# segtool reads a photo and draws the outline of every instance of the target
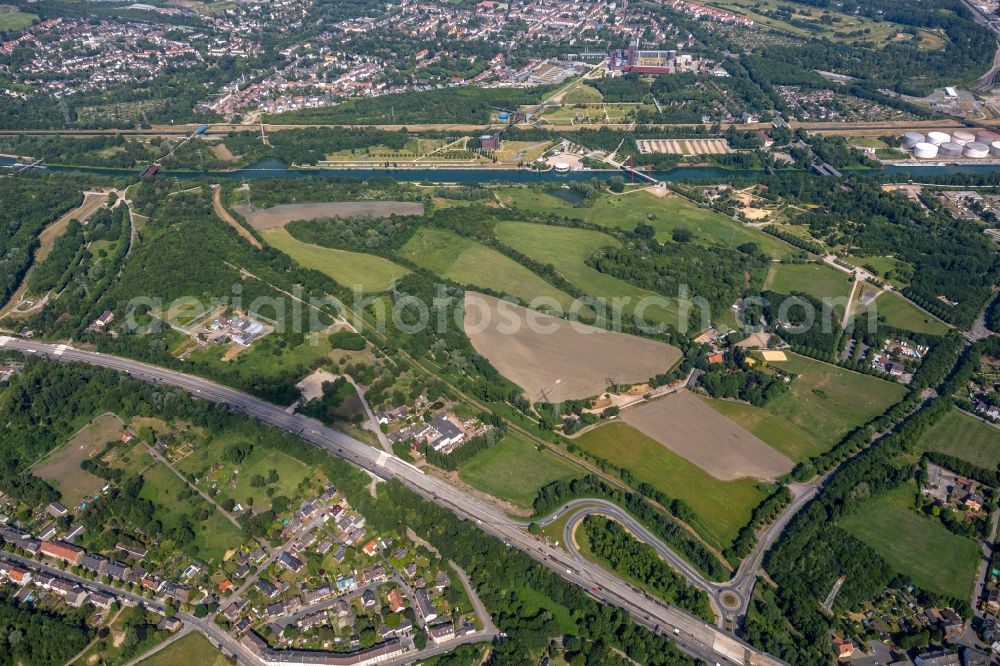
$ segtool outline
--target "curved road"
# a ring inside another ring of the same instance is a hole
[[[583,498],[569,502],[545,519],[538,521],[539,526],[547,526],[568,513],[573,514],[564,529],[563,544],[571,550],[577,562],[589,562],[576,550],[572,536],[577,526],[586,516],[597,515],[609,517],[620,523],[642,541],[653,547],[661,558],[690,583],[708,593],[723,621],[723,626],[736,626],[746,614],[764,555],[798,511],[814,497],[829,473],[807,484],[790,486],[794,499],[782,512],[760,535],[752,552],[744,559],[731,579],[725,582],[710,581],[691,564],[618,505],[605,500]]]
[[[521,550],[571,583],[580,586],[599,602],[616,605],[627,611],[636,622],[656,631],[670,634],[681,649],[710,663],[731,663],[761,665],[784,664],[780,660],[760,651],[685,611],[650,598],[598,565],[581,561],[563,549],[551,546],[529,534],[521,523],[470,497],[444,482],[428,476],[412,465],[300,414],[289,414],[281,407],[234,389],[197,377],[119,357],[73,349],[65,345],[44,344],[0,335],[0,349],[13,350],[62,362],[80,362],[126,373],[140,381],[177,387],[203,399],[226,405],[231,409],[292,433],[324,450],[385,479],[397,479],[420,495],[448,508],[461,518],[473,520],[484,531]]]

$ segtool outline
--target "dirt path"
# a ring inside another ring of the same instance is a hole
[[[147,444],[146,448],[153,459],[163,464],[181,480],[186,485],[192,490],[197,493],[207,502],[217,510],[232,524],[239,529],[243,529],[235,517],[226,510],[212,498],[192,483],[163,456],[153,447]]]
[[[81,222],[87,220],[103,204],[107,201],[108,193],[86,191],[84,195],[84,200],[80,206],[66,213],[55,222],[42,231],[38,238],[39,246],[35,252],[32,267],[44,261],[51,252],[57,239],[64,234],[71,220],[76,219]],[[0,318],[8,317],[22,301],[27,291],[27,280],[25,276],[7,304],[0,311]]]
[[[241,236],[257,249],[261,250],[264,246],[226,210],[221,201],[221,185],[213,185],[213,209],[216,215],[230,226]]]

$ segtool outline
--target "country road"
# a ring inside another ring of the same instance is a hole
[[[12,337],[0,337],[0,349],[14,350],[29,356],[45,357],[60,362],[79,362],[123,372],[141,381],[178,387],[199,398],[226,405],[231,409],[292,433],[320,448],[384,479],[396,479],[418,494],[447,508],[460,517],[473,521],[484,531],[521,550],[572,584],[579,586],[600,603],[616,605],[630,614],[634,621],[650,629],[668,633],[682,650],[708,662],[764,665],[783,664],[781,660],[762,652],[685,611],[650,598],[598,565],[580,561],[572,554],[550,545],[528,533],[522,523],[466,495],[457,489],[392,455],[369,446],[315,420],[298,414],[289,414],[281,407],[234,389],[200,378],[119,357],[74,349],[66,345],[45,344]]]

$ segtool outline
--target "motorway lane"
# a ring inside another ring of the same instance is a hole
[[[763,653],[684,611],[647,597],[598,565],[580,561],[562,549],[550,546],[526,532],[522,523],[468,497],[455,488],[422,473],[419,469],[392,455],[371,447],[308,417],[286,413],[283,408],[237,390],[196,377],[127,359],[74,349],[65,345],[53,345],[0,336],[0,347],[64,362],[76,361],[124,372],[139,380],[182,388],[196,397],[219,403],[292,433],[382,478],[396,478],[422,496],[449,508],[460,517],[474,520],[481,529],[520,549],[570,582],[582,587],[598,600],[623,607],[639,624],[671,634],[683,649],[711,663],[782,664],[779,660]]]

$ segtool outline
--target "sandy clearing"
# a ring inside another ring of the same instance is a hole
[[[603,393],[611,380],[618,383],[641,383],[673,366],[680,357],[680,350],[668,344],[625,334],[615,333],[541,314],[496,298],[473,292],[465,292],[465,328],[476,351],[486,357],[500,373],[521,387],[530,401],[556,402],[561,400],[585,398]]]
[[[787,355],[782,351],[774,351],[762,350],[761,354],[764,360],[770,362],[778,362],[787,360]]]
[[[252,209],[246,203],[233,208],[241,214],[254,229],[269,229],[283,226],[294,220],[308,220],[331,217],[367,216],[384,217],[392,215],[424,215],[424,207],[422,203],[393,201],[346,201],[338,202],[287,204],[264,209]]]
[[[661,399],[622,411],[621,418],[627,423],[720,480],[729,481],[747,477],[770,480],[789,472],[795,466],[792,461],[734,422],[722,416],[689,391],[680,391]]]

